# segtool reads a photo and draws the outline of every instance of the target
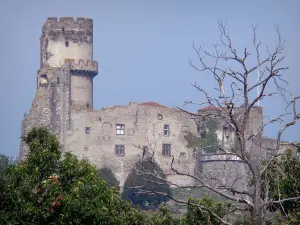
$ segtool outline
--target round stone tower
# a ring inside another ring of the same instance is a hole
[[[71,17],[61,17],[59,20],[55,17],[48,18],[43,27],[42,34],[40,41],[41,47],[41,60],[40,64],[41,69],[54,68],[62,67],[63,65],[67,63],[71,65],[71,101],[72,105],[83,107],[90,109],[93,107],[93,79],[98,73],[98,65],[96,61],[93,61],[93,22],[91,19],[78,17],[76,21]],[[58,79],[56,83],[60,83]]]

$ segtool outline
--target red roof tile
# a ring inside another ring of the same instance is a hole
[[[200,110],[208,111],[215,110],[217,109],[217,108],[210,105],[205,107],[201,109]]]
[[[140,105],[147,106],[160,107],[169,108],[166,106],[162,105],[155,102],[145,102],[143,103],[138,104]]]

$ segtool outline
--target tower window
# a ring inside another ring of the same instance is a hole
[[[115,154],[119,156],[124,156],[125,154],[125,152],[124,145],[115,145]]]
[[[57,77],[57,84],[59,84],[59,77]]]
[[[67,40],[65,43],[65,47],[69,47],[69,42]]]
[[[163,144],[162,149],[162,155],[165,156],[171,156],[171,144]]]
[[[125,135],[125,125],[123,124],[116,124],[116,134],[119,135]]]
[[[164,127],[164,136],[169,136],[169,125],[165,124]]]

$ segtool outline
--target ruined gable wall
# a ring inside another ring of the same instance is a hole
[[[41,126],[45,126],[49,128],[52,132],[58,135],[61,144],[65,143],[64,142],[64,136],[65,132],[69,129],[70,121],[70,76],[70,65],[65,65],[60,68],[50,69],[42,69],[38,71],[38,78],[37,76],[38,87],[32,105],[28,114],[24,118],[22,122],[21,135],[24,136],[34,127]],[[28,147],[21,141],[19,156],[19,160],[24,160],[28,151]],[[47,84],[41,82],[46,80],[47,80]]]

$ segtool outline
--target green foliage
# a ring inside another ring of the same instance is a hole
[[[227,211],[227,207],[225,203],[223,203],[215,201],[207,195],[200,199],[190,199],[190,203],[195,205],[189,205],[188,208],[188,212],[186,217],[188,224],[198,225],[207,224],[212,224],[216,225],[221,223],[207,210],[206,210],[196,206],[200,206],[199,205],[209,209],[221,218],[225,216]]]
[[[99,174],[107,183],[110,187],[115,187],[118,191],[119,189],[120,191],[119,182],[115,176],[113,172],[110,168],[104,167],[99,170]]]
[[[144,160],[136,163],[135,168],[128,176],[124,184],[124,188],[123,195],[124,199],[130,200],[135,205],[140,205],[138,206],[149,208],[149,207],[156,208],[163,202],[167,202],[168,198],[165,194],[171,196],[172,194],[171,190],[167,182],[160,179],[153,175],[154,173],[158,174],[161,178],[165,179],[166,177],[162,169],[158,166],[156,162],[152,161],[149,157]],[[141,194],[141,190],[143,191]]]
[[[11,165],[9,157],[5,155],[1,154],[0,155],[0,176],[4,175],[6,169],[9,165],[10,163]]]
[[[288,150],[285,155],[281,160],[274,161],[272,165],[268,170],[268,177],[273,178],[269,180],[270,184],[270,189],[269,187],[270,198],[275,201],[286,198],[290,198],[299,196],[300,190],[300,162],[293,158],[291,154],[291,150]],[[300,224],[300,200],[299,200],[287,201],[280,204],[272,204],[269,210],[276,211],[280,211],[283,216],[289,214],[285,224]]]
[[[1,178],[0,187],[1,194],[0,209],[0,218],[1,224],[106,224],[147,224],[147,218],[139,211],[133,208],[130,203],[123,200],[115,188],[109,188],[106,183],[98,174],[96,168],[84,160],[80,161],[73,154],[67,153],[62,159],[59,147],[59,143],[55,135],[51,134],[46,128],[34,128],[24,140],[29,146],[28,160],[14,165],[10,165],[7,169],[7,176],[5,179]]]
[[[196,147],[205,148],[205,151],[210,153],[214,153],[217,151],[218,141],[216,132],[217,130],[217,125],[216,121],[212,120],[208,120],[204,122],[204,127],[208,129],[208,132],[206,129],[200,133],[200,137],[195,136],[195,135],[190,132],[189,132],[184,136],[188,143],[187,146],[188,148],[192,148]],[[208,146],[214,146],[212,147],[206,147]]]
[[[186,219],[185,218],[181,219],[180,218],[176,218],[173,216],[171,214],[170,210],[165,206],[161,206],[158,210],[152,217],[151,219],[153,224],[166,225],[186,225],[188,224]]]

